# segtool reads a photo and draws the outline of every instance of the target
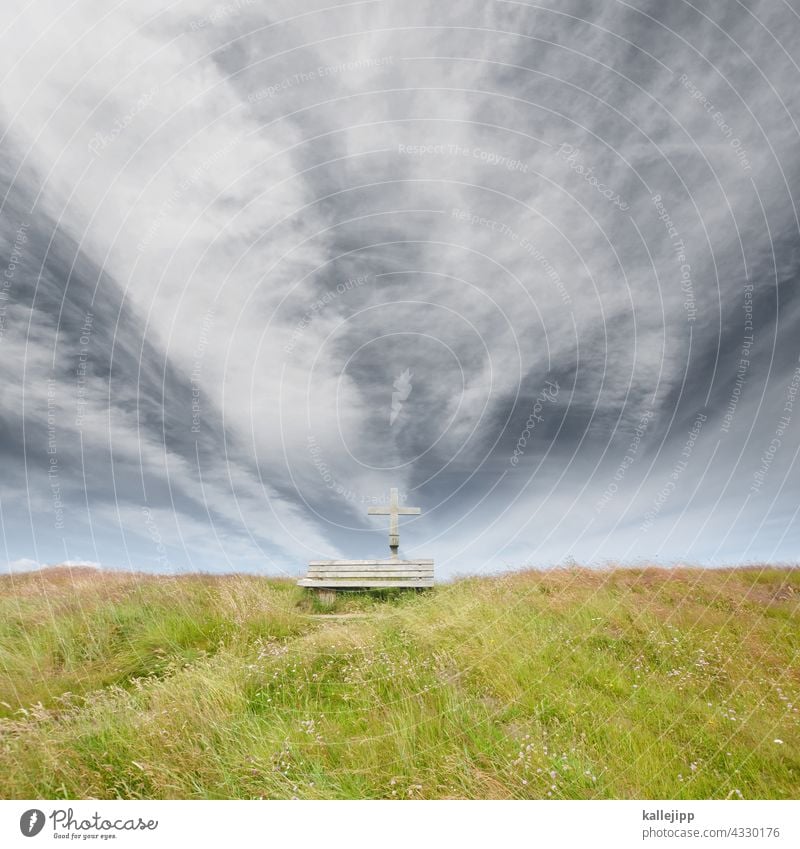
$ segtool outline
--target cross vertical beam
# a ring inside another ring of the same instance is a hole
[[[399,555],[399,532],[398,517],[401,515],[418,515],[422,512],[420,508],[408,507],[402,507],[399,503],[398,488],[390,488],[390,499],[388,507],[377,507],[369,508],[368,515],[387,515],[390,517],[389,540],[389,545],[392,558],[397,559]]]

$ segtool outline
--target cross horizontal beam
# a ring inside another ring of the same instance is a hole
[[[388,507],[372,507],[368,509],[368,515],[387,515],[390,517],[389,540],[389,544],[392,557],[397,558],[399,550],[399,534],[398,517],[401,515],[421,515],[421,509],[414,507],[404,507],[399,505],[398,488],[390,488],[390,498]]]

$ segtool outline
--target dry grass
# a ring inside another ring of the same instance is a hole
[[[756,566],[743,570],[571,569],[466,579],[424,594],[346,595],[328,609],[289,582],[241,575],[162,577],[63,568],[0,578],[0,794],[4,797],[357,798],[796,798],[800,789],[800,570]]]

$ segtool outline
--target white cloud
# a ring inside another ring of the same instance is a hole
[[[27,558],[22,558],[20,559],[6,562],[2,567],[2,571],[5,573],[20,573],[39,570],[39,569],[43,568],[41,564],[34,560]]]

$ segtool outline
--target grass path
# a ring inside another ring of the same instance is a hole
[[[378,614],[358,613],[341,613],[339,614],[306,614],[307,618],[323,621],[328,620],[333,621],[359,619],[369,619],[374,618]]]
[[[326,607],[290,582],[238,575],[163,577],[62,569],[0,578],[0,794],[6,798],[289,798],[798,798],[800,790],[800,571],[770,568],[742,570],[564,570],[465,580],[422,594],[347,594]]]

